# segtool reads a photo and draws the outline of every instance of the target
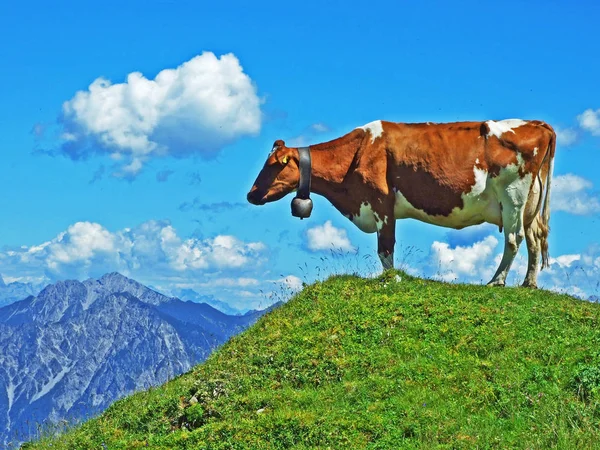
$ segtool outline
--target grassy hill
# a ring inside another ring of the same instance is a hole
[[[496,288],[448,284],[413,278],[392,270],[373,280],[341,275],[308,287],[290,302],[263,317],[255,326],[228,342],[201,365],[161,387],[118,401],[100,416],[54,440],[46,439],[25,446],[29,449],[230,449],[342,448],[347,449],[446,448],[600,448],[600,305],[561,295],[518,288]]]

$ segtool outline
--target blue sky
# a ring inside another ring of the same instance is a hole
[[[315,198],[314,216],[303,221],[290,217],[289,198],[260,208],[248,206],[244,198],[276,138],[296,145],[323,142],[376,119],[412,122],[518,118],[547,120],[559,133],[550,248],[555,263],[540,281],[545,286],[588,295],[599,292],[600,260],[599,214],[600,102],[597,22],[600,18],[600,4],[580,1],[576,8],[566,2],[507,2],[489,8],[478,2],[372,2],[351,7],[347,2],[244,3],[152,2],[54,3],[23,1],[0,5],[0,95],[3,112],[0,122],[0,181],[4,195],[0,196],[0,272],[7,281],[47,282],[62,278],[88,278],[115,269],[164,290],[191,287],[243,308],[265,305],[264,293],[352,266],[368,273],[376,247],[376,236],[363,234],[323,199]],[[404,260],[416,274],[477,282],[486,277],[501,249],[503,237],[492,227],[479,227],[458,232],[405,220],[397,225],[397,263]],[[333,258],[328,248],[331,242],[347,251],[347,256]],[[160,82],[154,78],[165,69]]]

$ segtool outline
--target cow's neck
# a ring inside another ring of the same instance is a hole
[[[329,200],[335,205],[340,202],[338,198],[347,197],[347,188],[346,184],[347,176],[350,170],[363,137],[361,133],[353,132],[343,137],[327,143],[311,146],[312,172],[312,180],[311,191],[315,193],[323,196]]]

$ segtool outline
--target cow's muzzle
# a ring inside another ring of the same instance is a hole
[[[253,189],[247,195],[247,201],[252,204],[255,205],[263,205],[266,203],[263,198],[258,191],[259,190]]]

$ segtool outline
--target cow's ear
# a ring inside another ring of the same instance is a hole
[[[285,147],[285,143],[283,140],[279,139],[274,142],[272,149],[272,151],[274,151],[281,147]]]

